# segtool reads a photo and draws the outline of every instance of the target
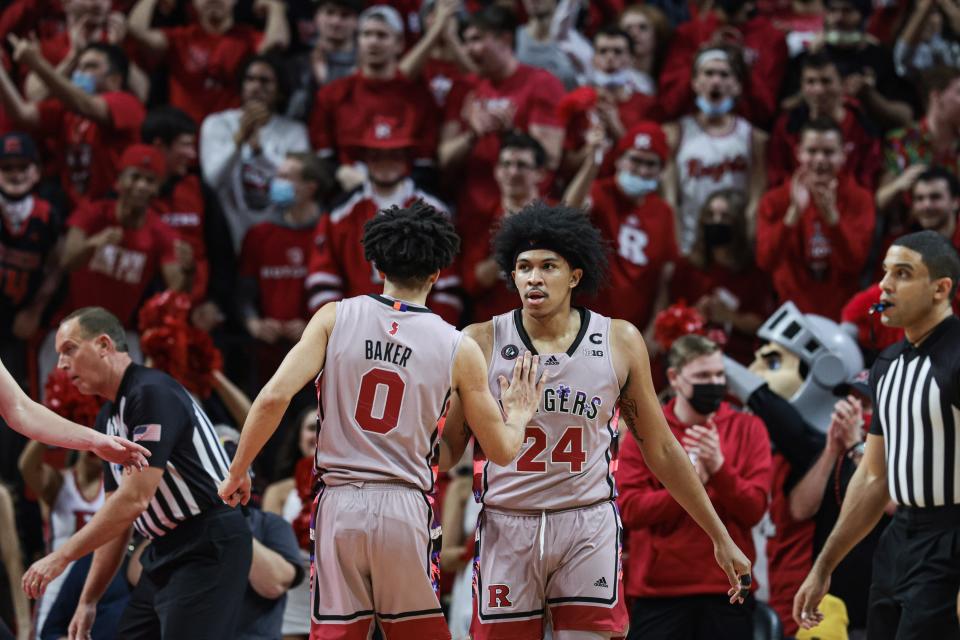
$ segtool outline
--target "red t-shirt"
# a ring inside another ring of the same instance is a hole
[[[842,307],[858,289],[858,279],[868,257],[875,221],[874,199],[871,193],[858,186],[850,176],[840,176],[837,188],[838,224],[831,226],[826,224],[812,201],[793,228],[787,227],[783,221],[790,203],[790,182],[786,183],[767,192],[760,201],[757,218],[757,263],[760,269],[769,274],[780,300],[792,300],[801,312],[818,314],[839,321]]]
[[[107,245],[91,254],[87,264],[73,271],[70,275],[68,296],[60,310],[64,314],[85,306],[101,306],[112,312],[128,329],[136,326],[135,314],[149,285],[161,272],[161,265],[177,261],[174,252],[175,233],[162,222],[155,211],[149,210],[140,228],[124,228],[122,240],[119,245]],[[80,229],[88,237],[108,227],[119,225],[116,215],[117,200],[105,199],[86,203],[75,210],[67,221],[68,226]]]
[[[477,79],[473,91],[461,100],[448,100],[446,120],[460,122],[461,130],[465,130],[467,125],[462,116],[466,100],[475,99],[490,105],[510,105],[514,108],[513,128],[528,133],[533,125],[563,127],[557,112],[557,107],[565,92],[562,83],[550,73],[540,68],[519,64],[515,72],[510,76],[496,83],[486,78]],[[463,165],[456,171],[461,177],[459,190],[458,209],[471,204],[479,208],[493,209],[500,200],[499,188],[494,178],[494,170],[500,151],[499,134],[492,133],[482,137],[475,142]]]
[[[342,204],[320,218],[316,228],[308,266],[308,275],[306,281],[308,311],[312,313],[328,302],[360,295],[383,292],[383,282],[373,264],[366,259],[361,241],[365,224],[377,214],[381,207],[364,186],[353,192]],[[428,306],[450,324],[458,324],[462,310],[462,302],[457,292],[460,286],[459,269],[455,264],[443,270],[428,299]],[[402,206],[408,206],[418,198],[440,210],[445,210],[444,205],[431,196],[415,188],[408,178],[402,188],[407,192],[402,199]]]
[[[239,106],[238,72],[244,61],[256,53],[262,39],[262,33],[247,25],[236,25],[223,34],[208,34],[198,23],[185,26],[162,29],[168,41],[166,60],[169,71],[169,103],[185,111],[199,125],[207,115]]]
[[[415,160],[433,163],[438,141],[439,112],[429,87],[423,80],[411,80],[399,73],[391,80],[368,79],[357,72],[328,84],[318,90],[309,123],[311,143],[319,155],[327,157],[336,156],[340,163],[352,163],[361,159],[354,147],[370,134],[371,127],[384,125],[390,127],[389,136],[393,138],[410,137],[415,143]]]
[[[753,313],[765,320],[776,308],[773,288],[768,276],[751,263],[740,272],[736,272],[715,263],[704,269],[697,268],[685,258],[681,258],[676,264],[676,269],[670,285],[670,299],[672,303],[682,299],[689,305],[695,305],[701,297],[713,293],[717,293],[735,303],[736,311]],[[727,333],[728,341],[724,347],[725,354],[744,364],[752,362],[757,343],[756,335],[743,333],[723,325],[716,325]]]
[[[313,244],[314,230],[312,226],[295,228],[271,222],[263,222],[252,227],[245,235],[239,261],[239,272],[241,277],[252,278],[257,281],[259,310],[262,317],[284,321],[307,318],[305,279],[307,275],[307,262]]]
[[[626,592],[631,597],[670,597],[724,593],[730,587],[726,576],[716,563],[712,541],[684,510],[647,466],[638,445],[632,437],[625,437],[622,442],[616,479],[619,495],[617,500],[630,551],[625,570]],[[751,531],[766,511],[772,480],[771,446],[767,432],[761,420],[754,415],[740,412],[723,402],[714,417],[725,462],[705,485],[708,496],[738,547],[753,561],[756,556]],[[681,440],[687,427],[674,414],[675,398],[662,408],[668,424],[675,437]],[[751,590],[759,586],[754,580]]]
[[[740,26],[727,25],[741,34],[745,60],[749,68],[749,75],[736,111],[756,125],[763,127],[772,121],[778,110],[777,99],[788,57],[784,34],[773,26],[768,18],[758,16]],[[698,52],[722,25],[713,13],[698,19],[693,19],[679,26],[673,34],[660,77],[658,99],[667,119],[673,120],[693,110],[694,96],[691,84],[692,66]]]
[[[511,274],[503,274],[490,286],[486,287],[477,281],[476,272],[477,265],[492,257],[491,241],[496,227],[503,216],[503,206],[499,205],[493,210],[484,212],[478,211],[462,212],[458,222],[462,220],[468,224],[457,226],[461,237],[460,270],[463,288],[470,301],[470,322],[482,322],[515,308],[520,304],[519,295],[515,290],[508,289],[508,284],[505,278],[509,278]]]
[[[107,92],[99,95],[106,101],[110,115],[110,125],[99,125],[92,120],[70,110],[58,99],[48,99],[38,103],[39,119],[38,129],[46,138],[45,143],[65,190],[73,203],[77,204],[84,198],[92,200],[103,197],[114,188],[120,158],[127,146],[139,141],[140,128],[145,116],[144,107],[135,96],[126,92]]]
[[[455,62],[430,58],[423,67],[423,76],[430,90],[439,109],[443,110],[449,97],[458,95],[465,88],[470,86],[466,75]]]
[[[844,104],[845,110],[844,118],[840,125],[842,130],[846,157],[845,170],[856,178],[859,185],[870,190],[875,190],[882,166],[881,142],[859,107],[855,102],[848,100]],[[801,128],[808,118],[809,111],[805,107],[784,113],[778,117],[768,144],[767,161],[767,177],[769,186],[775,186],[789,180],[797,166],[796,152]]]
[[[188,243],[191,247],[196,265],[196,270],[191,298],[197,301],[204,299],[209,279],[209,264],[207,259],[204,233],[205,215],[205,205],[199,177],[193,173],[168,184],[154,203],[154,207],[160,214],[161,220],[176,233],[179,238]]]
[[[623,195],[613,178],[595,181],[591,191],[592,207],[591,218],[612,248],[610,259],[609,283],[588,306],[601,314],[626,320],[643,330],[649,322],[664,266],[677,260],[679,253],[676,241],[674,215],[669,205],[655,193],[648,194],[640,205]]]

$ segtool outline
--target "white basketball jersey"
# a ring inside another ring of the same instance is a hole
[[[529,511],[554,510],[585,506],[615,497],[615,487],[611,469],[616,432],[612,419],[620,391],[610,352],[609,337],[611,322],[607,317],[582,309],[580,331],[566,353],[540,354],[540,366],[550,375],[538,410],[526,429],[525,440],[517,457],[507,468],[485,462],[480,490],[483,503],[493,507]],[[511,379],[516,359],[522,350],[536,351],[522,324],[520,309],[493,318],[494,344],[489,371],[489,387],[496,398],[500,395],[498,376]]]
[[[98,491],[93,499],[87,500],[77,486],[73,469],[68,468],[60,471],[63,479],[62,484],[50,512],[50,550],[54,551],[61,547],[70,537],[86,524],[103,505],[105,496],[102,479]],[[49,583],[35,610],[35,632],[34,637],[38,640],[50,611],[73,564],[71,561],[63,572]]]
[[[379,295],[366,295],[337,302],[336,322],[327,346],[326,363],[318,382],[321,421],[316,458],[317,470],[326,484],[335,485],[368,481],[402,481],[426,491],[432,490],[434,478],[431,465],[439,435],[437,422],[443,411],[450,391],[452,366],[462,334],[428,309]]]
[[[61,472],[63,479],[62,485],[50,512],[51,542],[51,551],[55,551],[85,524],[104,505],[104,492],[102,480],[99,491],[92,500],[87,500],[82,494],[77,486],[73,469],[66,469]]]
[[[693,116],[685,116],[680,121],[680,138],[675,161],[678,173],[679,185],[681,235],[678,239],[682,253],[689,253],[695,240],[697,223],[702,207],[713,192],[730,188],[739,189],[746,193],[749,185],[749,176],[751,161],[751,124],[737,116],[729,133],[718,135],[705,132]]]

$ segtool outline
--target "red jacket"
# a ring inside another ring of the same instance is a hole
[[[772,121],[778,110],[777,98],[788,57],[784,34],[773,26],[769,19],[758,16],[741,25],[725,25],[741,34],[745,60],[750,69],[736,111],[758,126],[765,127]],[[694,96],[691,86],[692,66],[698,51],[710,41],[716,31],[723,26],[715,15],[709,14],[700,19],[693,19],[679,26],[673,34],[660,77],[658,98],[666,120],[674,120],[692,110]]]
[[[875,190],[881,169],[881,142],[859,104],[850,98],[844,102],[845,117],[839,124],[842,130],[846,159],[845,170],[856,178],[859,185],[870,190]],[[804,105],[794,110],[782,113],[777,119],[768,143],[767,156],[767,180],[769,186],[775,186],[790,180],[797,166],[796,153],[802,126],[809,120],[809,109]]]
[[[631,597],[667,597],[726,593],[729,586],[725,573],[716,565],[712,541],[669,493],[645,464],[639,447],[632,438],[626,438],[620,453],[617,481],[622,522],[628,534],[629,555],[626,564],[626,591]],[[707,493],[735,543],[753,561],[756,556],[750,529],[760,521],[767,507],[772,478],[771,448],[766,429],[760,419],[755,416],[737,411],[724,402],[714,417],[726,462],[706,484]],[[674,415],[675,398],[662,408],[674,436],[681,438],[687,426]]]
[[[758,209],[756,262],[759,268],[769,273],[780,300],[792,300],[802,313],[816,313],[838,321],[844,304],[858,291],[858,279],[868,258],[875,222],[874,195],[857,185],[850,176],[840,176],[837,191],[838,224],[832,226],[826,224],[812,201],[794,227],[787,227],[783,221],[790,204],[790,180],[762,196]]]

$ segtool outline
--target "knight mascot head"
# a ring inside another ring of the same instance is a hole
[[[745,403],[750,394],[765,383],[769,389],[788,401],[808,424],[826,433],[836,399],[835,390],[853,380],[863,367],[863,357],[854,339],[836,322],[818,315],[801,313],[793,303],[788,301],[769,317],[758,331],[758,336],[766,342],[756,353],[755,361],[746,369],[731,360],[727,360],[728,378],[733,395]]]

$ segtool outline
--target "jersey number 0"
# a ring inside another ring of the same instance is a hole
[[[397,427],[405,389],[405,384],[399,374],[393,371],[377,368],[373,368],[362,376],[359,391],[358,400],[354,416],[357,423],[364,430],[381,434],[385,434]],[[385,394],[382,403],[382,410],[379,417],[374,415],[374,411],[378,392],[381,387],[385,388]]]

